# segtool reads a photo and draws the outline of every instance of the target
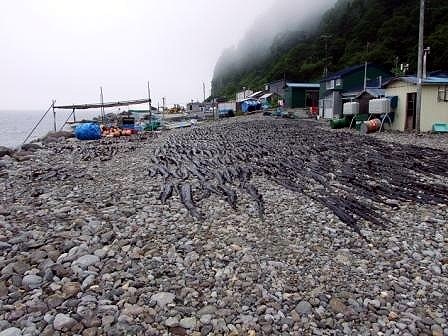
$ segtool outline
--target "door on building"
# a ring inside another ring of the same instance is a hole
[[[414,130],[416,126],[416,102],[417,94],[414,92],[407,94],[406,115],[405,126],[405,130]]]
[[[319,91],[312,91],[309,90],[305,91],[305,107],[317,107],[318,105],[319,95]]]

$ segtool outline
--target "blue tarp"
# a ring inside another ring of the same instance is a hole
[[[247,101],[243,101],[241,105],[242,112],[246,113],[249,112],[260,110],[261,110],[261,103],[257,100],[245,100]]]
[[[75,130],[75,135],[77,139],[82,140],[97,140],[101,138],[101,130],[99,125],[95,123],[83,123],[79,125],[78,125]]]

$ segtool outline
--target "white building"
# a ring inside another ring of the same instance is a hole
[[[422,88],[422,94],[420,126],[421,131],[425,132],[432,131],[435,124],[439,123],[448,124],[448,78],[444,77],[428,77],[423,79]],[[403,131],[416,129],[416,114],[417,78],[414,76],[405,76],[392,79],[384,85],[386,96],[398,96],[398,103],[395,112],[394,120],[392,124],[392,129]]]
[[[241,102],[246,99],[254,93],[252,90],[243,90],[245,91],[238,92],[236,95],[236,101],[237,103]]]

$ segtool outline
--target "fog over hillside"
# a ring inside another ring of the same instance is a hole
[[[230,71],[262,61],[264,57],[270,53],[272,45],[275,39],[283,36],[287,36],[291,32],[296,32],[295,37],[306,35],[314,31],[319,23],[319,19],[325,11],[331,7],[337,0],[315,0],[311,2],[306,0],[279,0],[265,13],[256,19],[251,28],[241,41],[237,42],[236,46],[231,46],[225,49],[218,60],[214,72],[214,79],[218,78]]]

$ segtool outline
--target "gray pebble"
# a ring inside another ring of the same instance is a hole
[[[296,305],[295,310],[298,313],[302,315],[307,315],[311,313],[312,309],[312,305],[307,301],[301,301]]]
[[[164,307],[168,304],[172,303],[174,301],[175,295],[171,293],[167,292],[160,292],[153,295],[152,295],[151,299],[157,302],[157,303],[160,307]]]
[[[185,328],[186,329],[194,329],[196,326],[197,321],[195,317],[188,317],[181,319],[179,323],[181,327]]]
[[[68,315],[60,313],[55,316],[53,323],[53,328],[56,330],[61,331],[65,331],[69,330],[76,324],[76,320],[75,320]]]
[[[41,276],[35,275],[27,275],[23,277],[22,282],[23,286],[26,288],[32,289],[39,288],[41,285],[43,280]]]
[[[4,330],[0,332],[0,336],[21,336],[22,334],[22,330],[15,327],[11,327],[9,328]]]
[[[94,255],[85,255],[80,257],[73,262],[73,264],[85,269],[86,268],[99,262],[100,260],[100,258],[98,256]]]

